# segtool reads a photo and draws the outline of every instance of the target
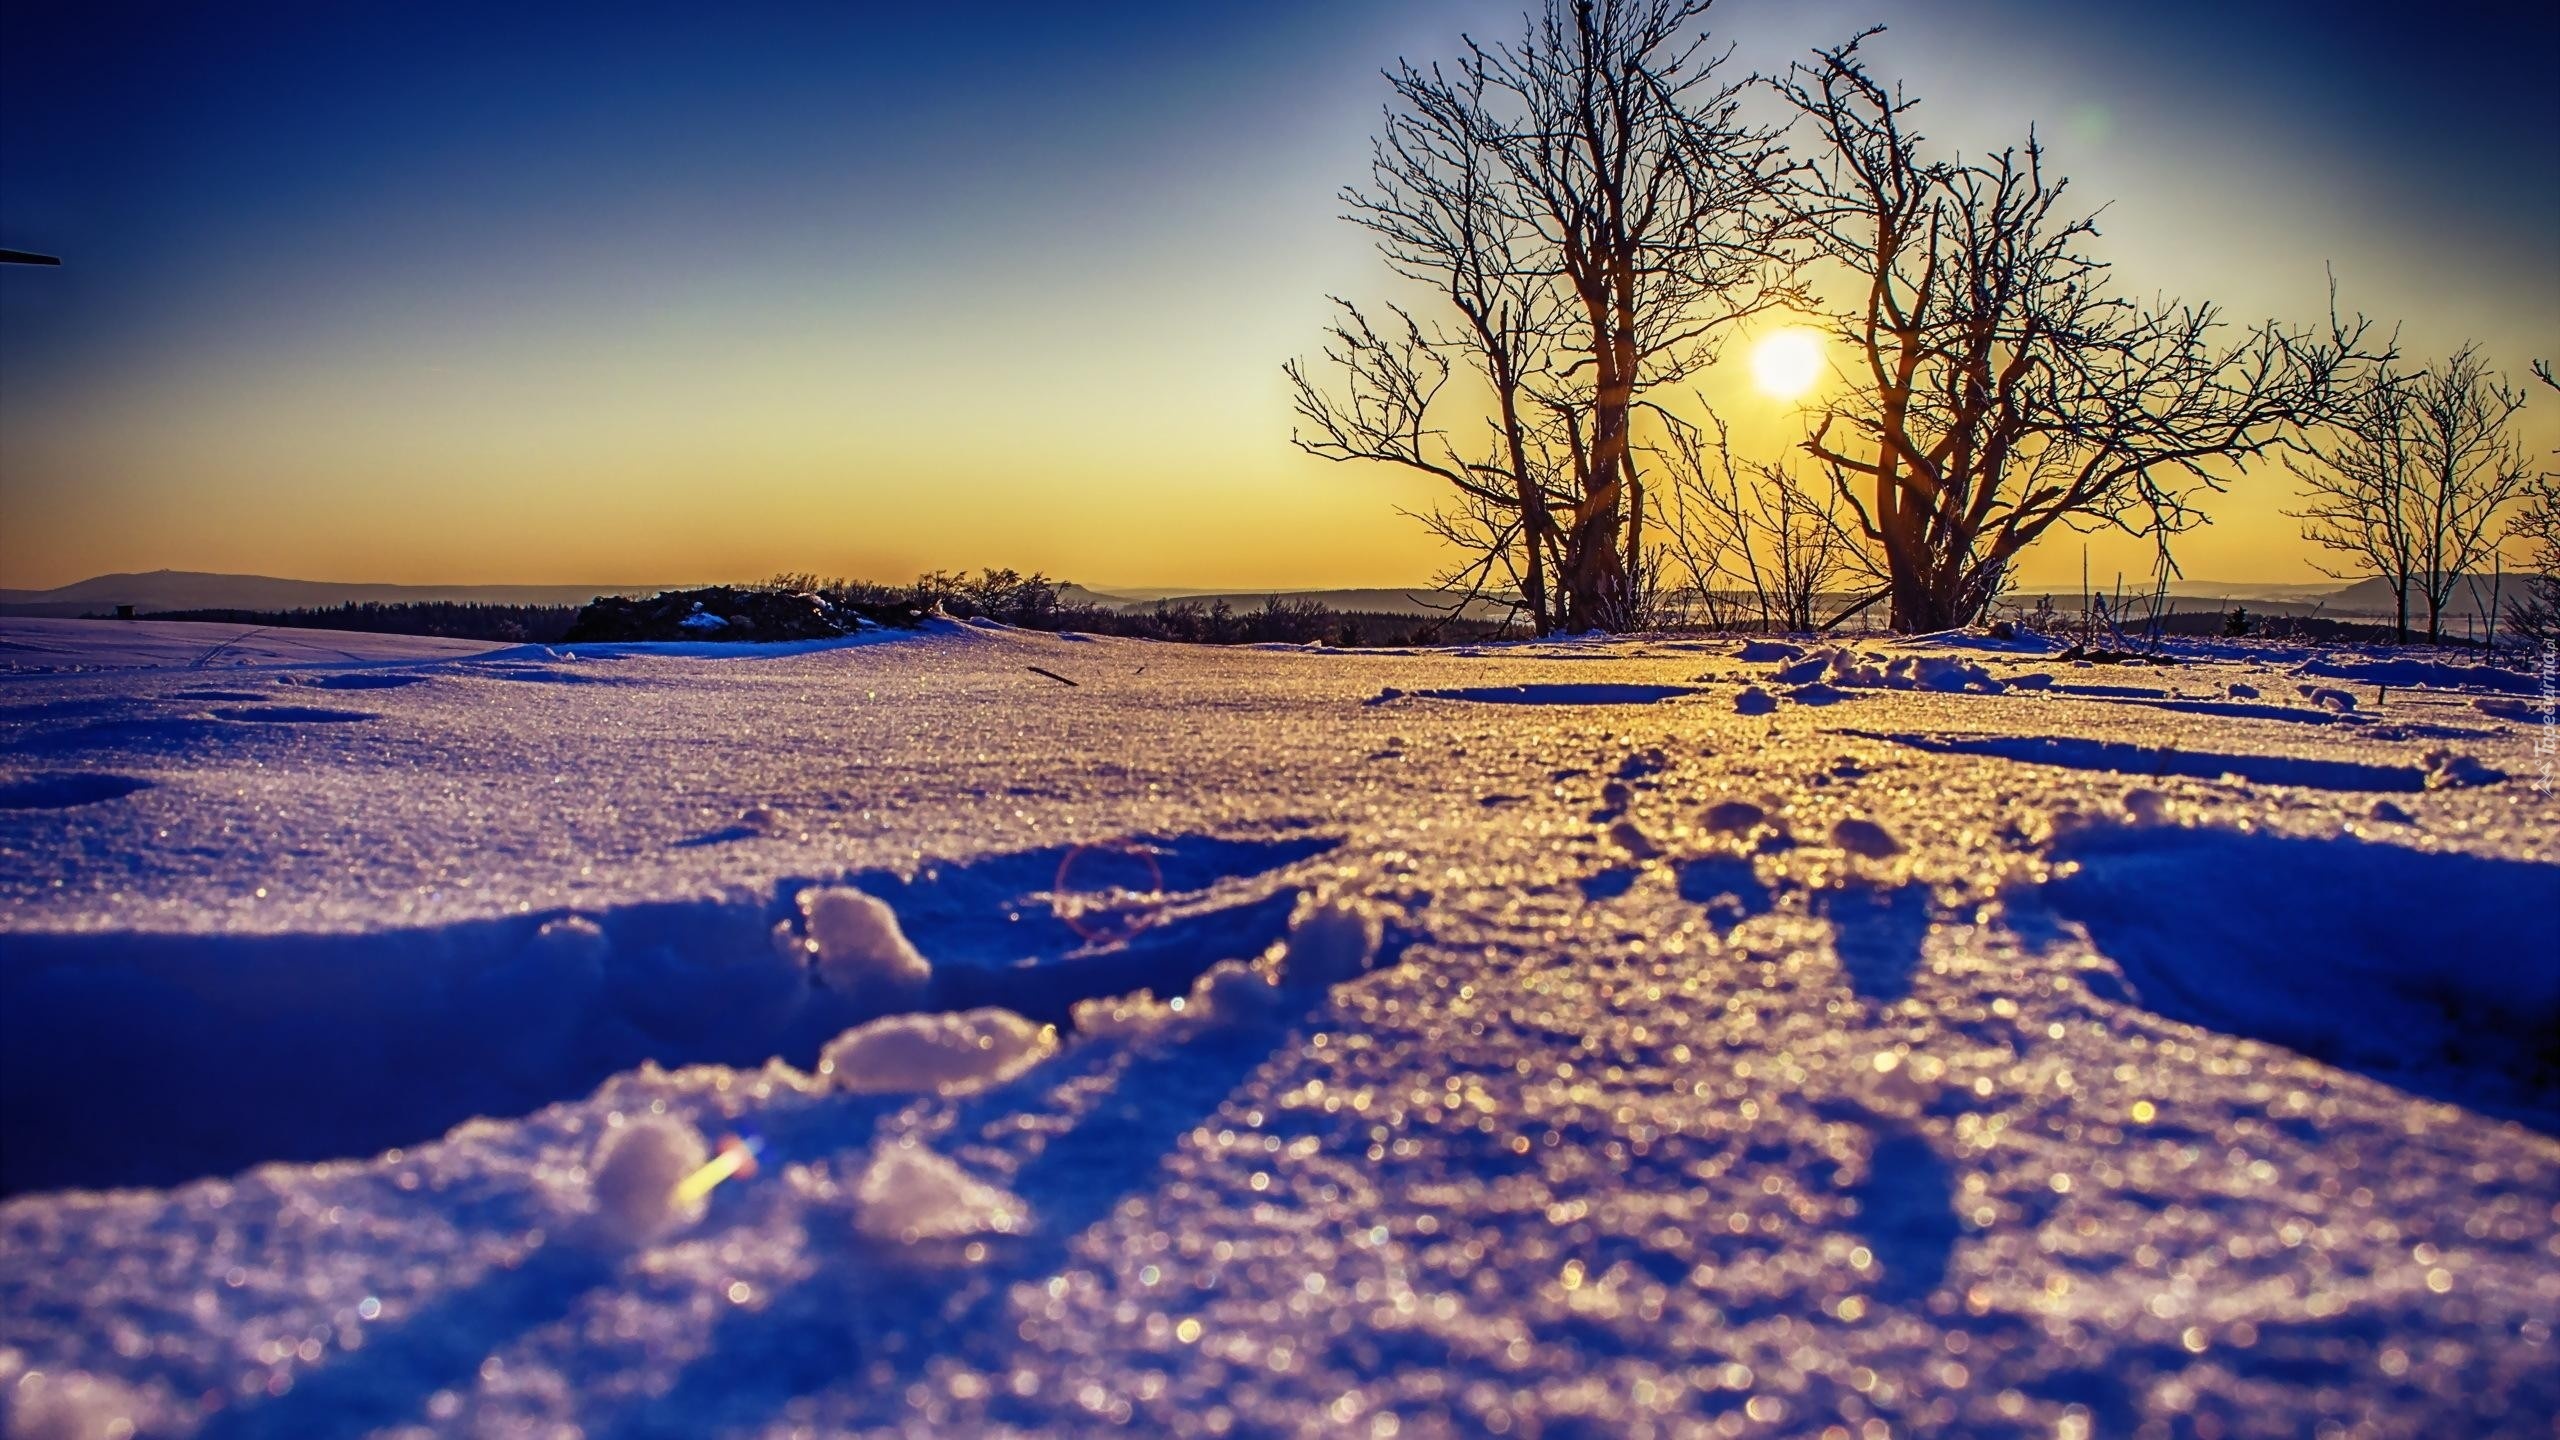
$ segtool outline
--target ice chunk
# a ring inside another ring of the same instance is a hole
[[[1057,1049],[1056,1030],[1002,1009],[986,1008],[954,1014],[916,1014],[885,1017],[847,1031],[825,1047],[817,1068],[841,1089],[857,1093],[915,1093],[966,1094],[1015,1077]]]
[[[592,1173],[593,1221],[600,1238],[611,1244],[633,1249],[654,1243],[700,1218],[700,1202],[685,1203],[675,1194],[678,1184],[707,1162],[708,1150],[702,1135],[691,1126],[671,1118],[641,1119],[612,1130],[599,1149]]]
[[[1008,1192],[972,1178],[947,1159],[910,1139],[882,1143],[855,1187],[857,1232],[875,1241],[906,1243],[958,1240],[993,1234],[1018,1234],[1029,1227],[1030,1215],[1023,1201]]]
[[[804,889],[798,897],[811,963],[819,980],[831,989],[875,1003],[903,998],[922,990],[931,978],[931,965],[906,938],[891,907],[877,898],[852,887],[829,886]]]
[[[1745,715],[1766,715],[1777,709],[1777,700],[1761,687],[1755,685],[1746,688],[1737,695],[1733,706],[1737,713]]]
[[[1355,897],[1340,895],[1324,897],[1304,896],[1293,913],[1280,967],[1282,981],[1297,989],[1329,986],[1365,973],[1374,961],[1382,941],[1383,923],[1376,910]]]

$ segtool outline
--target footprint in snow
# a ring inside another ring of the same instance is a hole
[[[269,724],[330,724],[365,722],[381,718],[374,713],[288,705],[264,705],[266,706],[217,708],[211,712],[216,719],[238,723]]]
[[[0,782],[0,810],[67,809],[120,798],[150,787],[151,782],[139,778],[103,773],[78,772],[36,775]]]

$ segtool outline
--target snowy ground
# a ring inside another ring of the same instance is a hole
[[[2173,669],[2072,666],[2025,643],[1865,643],[1858,654],[1645,639],[1425,653],[1217,650],[967,628],[823,650],[539,651],[194,627],[0,620],[0,1395],[13,1434],[271,1436],[361,1433],[672,1435],[1137,1431],[1188,1434],[2553,1434],[2560,1401],[2560,809],[2537,677],[2298,650],[2198,648]],[[762,1165],[686,1207],[670,1182],[725,1136],[752,1137]]]

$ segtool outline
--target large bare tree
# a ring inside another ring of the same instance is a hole
[[[2069,206],[2038,142],[1970,161],[1932,157],[1913,123],[1915,102],[1871,76],[1858,51],[1873,30],[1795,67],[1776,87],[1799,114],[1811,152],[1792,201],[1843,300],[1832,318],[1851,384],[1820,412],[1805,448],[1824,466],[1886,562],[1892,626],[1910,632],[1967,624],[1981,616],[2024,549],[2055,527],[2116,528],[2162,541],[2200,521],[2200,494],[2223,487],[2222,464],[2263,453],[2332,414],[2340,376],[2364,361],[2362,322],[2299,329],[2270,321],[2233,331],[2213,305],[2134,301],[2112,291],[2108,265],[2093,254],[2094,220]]]
[[[1773,131],[1744,123],[1729,51],[1712,47],[1701,24],[1710,0],[1549,0],[1514,43],[1467,43],[1453,66],[1398,66],[1368,185],[1344,192],[1350,218],[1373,232],[1394,271],[1435,291],[1451,318],[1427,326],[1399,306],[1384,326],[1347,303],[1328,344],[1329,383],[1291,362],[1302,448],[1328,459],[1382,461],[1432,474],[1452,486],[1455,502],[1434,523],[1476,538],[1487,564],[1515,576],[1539,628],[1624,628],[1636,619],[1647,518],[1632,422],[1645,392],[1712,361],[1716,341],[1731,323],[1789,299],[1782,219],[1769,194],[1784,157]]]

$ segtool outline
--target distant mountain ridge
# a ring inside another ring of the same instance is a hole
[[[646,595],[681,586],[507,585],[413,585],[302,580],[250,575],[162,570],[104,575],[47,590],[0,589],[0,615],[67,616],[113,611],[118,605],[132,605],[138,613],[218,609],[265,611],[332,608],[346,604],[444,601],[518,605],[582,605],[601,595]]]

